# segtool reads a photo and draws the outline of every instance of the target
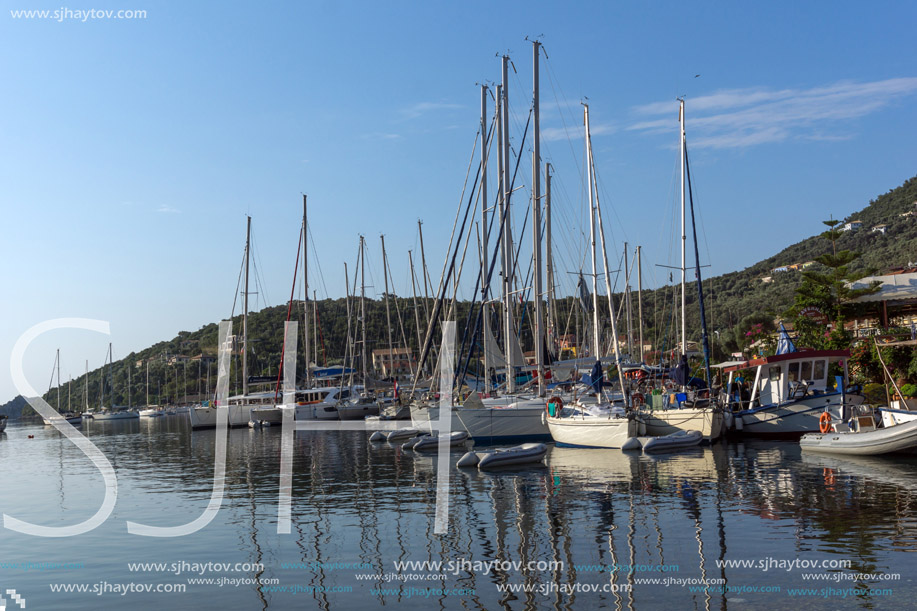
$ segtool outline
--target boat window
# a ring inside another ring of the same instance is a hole
[[[825,377],[825,360],[819,360],[814,362],[814,374],[813,378],[817,380],[823,380]]]
[[[806,361],[801,363],[801,367],[800,378],[803,380],[810,380],[812,377],[812,361]]]
[[[787,379],[791,382],[799,380],[799,363],[798,362],[794,363],[790,363],[788,367],[788,375]]]
[[[779,381],[781,373],[781,369],[780,365],[770,366],[768,375],[770,381]]]
[[[350,396],[350,391],[349,389],[345,389],[339,394],[340,398],[346,398]]]

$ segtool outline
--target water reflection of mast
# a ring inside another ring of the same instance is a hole
[[[246,467],[245,471],[246,485],[248,490],[250,514],[250,523],[249,527],[250,541],[256,553],[255,554],[254,564],[260,568],[255,573],[254,577],[257,584],[256,592],[261,602],[262,610],[265,611],[268,607],[268,602],[264,594],[261,579],[264,572],[263,557],[263,552],[257,538],[257,524],[255,490],[252,477],[252,462],[251,460],[253,453],[252,449],[246,453]],[[257,436],[263,440],[265,436]],[[249,441],[251,444],[251,436],[249,436]]]

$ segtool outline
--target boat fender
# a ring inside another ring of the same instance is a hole
[[[383,441],[387,440],[385,434],[381,431],[376,431],[371,435],[369,440],[374,442],[379,441]]]
[[[640,450],[642,446],[639,438],[635,437],[629,437],[621,447],[622,450]]]
[[[477,466],[480,460],[476,452],[472,451],[468,452],[459,459],[456,466],[459,467],[473,467]]]
[[[735,424],[735,418],[732,412],[728,411],[724,413],[724,420],[727,430],[734,428]]]
[[[831,415],[826,411],[821,414],[819,418],[819,426],[821,434],[825,434],[829,432],[831,425]]]
[[[742,431],[744,427],[744,421],[743,416],[739,415],[735,415],[734,417],[735,425],[735,430],[738,431]]]

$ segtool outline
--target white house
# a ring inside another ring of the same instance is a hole
[[[852,221],[845,223],[842,228],[842,231],[853,231],[857,230],[861,228],[863,224],[861,221],[856,220],[852,220]]]
[[[883,235],[886,233],[887,229],[887,225],[885,224],[880,224],[875,226],[870,230],[874,233],[877,232],[883,234]]]

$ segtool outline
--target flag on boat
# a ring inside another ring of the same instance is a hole
[[[778,337],[776,353],[778,355],[796,352],[796,348],[789,335],[783,323],[780,323],[780,333]]]
[[[393,395],[394,399],[399,399],[399,386],[397,380],[394,381],[393,391]]]
[[[583,276],[581,272],[578,281],[578,288],[580,305],[584,312],[589,313],[593,310],[589,301],[590,294]]]

